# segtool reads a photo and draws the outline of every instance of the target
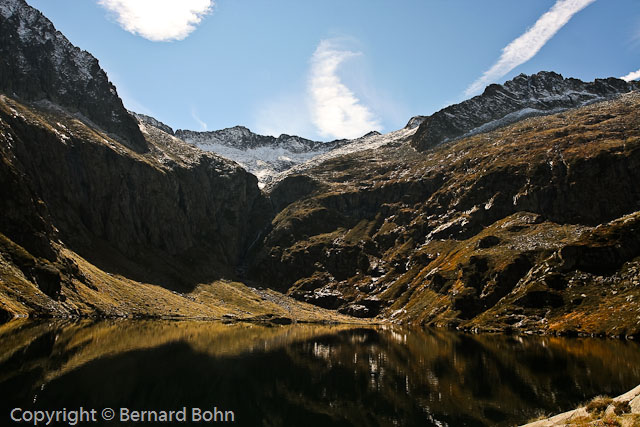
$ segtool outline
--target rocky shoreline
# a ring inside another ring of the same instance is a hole
[[[570,426],[606,425],[626,427],[636,426],[640,421],[640,385],[633,389],[617,397],[610,399],[600,397],[595,399],[589,404],[579,408],[547,418],[539,420],[523,425],[522,427],[541,427]]]

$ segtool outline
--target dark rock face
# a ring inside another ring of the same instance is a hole
[[[500,239],[498,237],[494,236],[487,236],[479,240],[477,247],[480,249],[484,249],[492,247],[497,245],[500,243]]]
[[[21,0],[7,0],[0,5],[0,91],[23,102],[39,101],[31,108],[4,97],[0,119],[2,127],[2,190],[0,231],[36,256],[54,261],[58,256],[51,242],[59,239],[96,263],[104,256],[103,249],[109,247],[128,258],[156,265],[155,257],[191,258],[206,271],[225,270],[232,271],[245,254],[247,242],[261,226],[261,220],[251,215],[255,204],[261,197],[255,178],[231,162],[187,148],[181,148],[181,142],[171,140],[173,129],[150,117],[138,114],[141,125],[148,125],[145,138],[136,119],[123,106],[114,88],[94,57],[72,45],[42,14]],[[59,290],[59,278],[46,268],[29,267],[25,274],[36,282],[46,294],[55,295]],[[91,131],[96,124],[125,147],[139,153],[147,153],[145,158],[139,158],[109,141],[101,140]],[[71,118],[81,115],[87,127],[74,124]],[[21,110],[21,114],[13,114],[11,108]]]
[[[420,151],[425,150],[447,141],[487,131],[519,121],[527,117],[554,113],[608,99],[640,88],[640,83],[624,81],[616,78],[600,79],[588,83],[577,79],[569,78],[565,79],[559,74],[551,72],[542,72],[529,76],[522,74],[502,85],[494,84],[488,86],[482,94],[466,101],[445,108],[423,120],[412,140],[412,146]]]
[[[64,114],[31,110],[3,96],[0,112],[2,166],[0,175],[7,177],[7,187],[2,186],[4,196],[0,202],[3,213],[0,231],[35,254],[55,254],[48,242],[58,239],[93,262],[100,263],[110,249],[140,264],[157,267],[163,257],[173,259],[177,270],[184,261],[193,272],[199,269],[206,274],[229,274],[243,259],[248,242],[254,238],[269,216],[270,210],[252,217],[264,201],[254,177],[232,162],[187,146],[177,139],[170,146],[161,137],[160,131],[146,131],[148,145],[152,150],[143,158],[132,155],[130,151],[108,143]],[[36,280],[46,293],[56,293],[55,275],[44,269],[38,269]],[[181,282],[178,272],[175,282]],[[12,109],[21,113],[12,115]]]
[[[38,197],[17,167],[8,160],[7,145],[0,147],[3,155],[0,167],[0,211],[0,228],[4,234],[36,256],[45,258],[51,261],[57,256],[51,246],[51,240],[54,235],[54,228],[51,223],[47,209]],[[2,127],[2,132],[6,131],[6,127]]]
[[[95,58],[90,54],[72,45],[61,33],[56,30],[51,22],[38,11],[26,4],[25,0],[4,0],[0,6],[0,91],[10,96],[17,97],[24,101],[47,101],[72,113],[77,113],[118,138],[123,143],[137,152],[144,152],[147,148],[145,140],[138,128],[136,121],[126,110],[117,94],[115,87],[111,84]]]
[[[290,175],[283,179],[270,193],[270,198],[275,212],[280,212],[287,206],[294,202],[312,194],[320,188],[320,183],[305,175]]]
[[[11,313],[5,310],[0,307],[0,323],[2,323],[6,322],[12,318],[13,316]]]

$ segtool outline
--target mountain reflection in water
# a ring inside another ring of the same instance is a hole
[[[195,407],[233,410],[238,426],[345,426],[516,425],[539,414],[564,411],[598,394],[617,395],[640,383],[640,348],[636,343],[594,339],[461,334],[442,330],[420,330],[399,328],[307,325],[269,326],[264,325],[158,321],[46,322],[16,321],[0,326],[0,396],[3,424],[9,421],[9,409],[15,407],[41,409],[125,407],[136,410],[172,410]]]

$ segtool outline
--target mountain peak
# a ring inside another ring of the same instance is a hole
[[[640,88],[640,83],[628,82],[615,78],[597,79],[592,82],[586,82],[573,78],[565,78],[556,72],[542,71],[532,75],[521,74],[501,85],[493,84],[487,86],[482,94],[465,101],[445,108],[424,119],[420,125],[412,140],[412,147],[422,151],[448,141],[492,130],[532,116],[550,114],[600,101],[611,99],[620,95]]]
[[[125,109],[116,91],[97,61],[91,54],[73,45],[42,13],[28,5],[24,0],[3,0],[0,6],[0,91],[28,102],[48,101],[88,120],[114,136],[125,145],[138,152],[146,151],[147,147],[143,136],[139,130],[136,121]]]

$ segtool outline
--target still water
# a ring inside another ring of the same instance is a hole
[[[273,326],[195,322],[144,321],[50,322],[17,321],[0,326],[0,425],[14,425],[9,416],[12,407],[27,410],[97,409],[97,422],[78,425],[150,425],[146,423],[106,422],[99,417],[103,408],[113,408],[118,418],[120,407],[138,411],[203,410],[233,411],[236,426],[455,426],[516,425],[540,414],[564,411],[598,394],[618,395],[640,383],[640,349],[637,343],[594,339],[460,334],[441,330],[411,330],[398,328],[301,325]],[[171,425],[212,425],[211,423],[185,423]]]

